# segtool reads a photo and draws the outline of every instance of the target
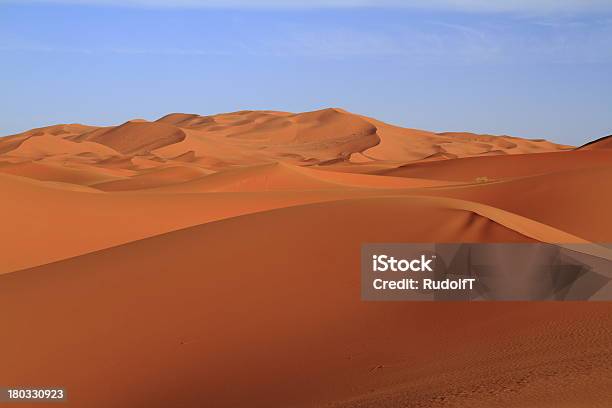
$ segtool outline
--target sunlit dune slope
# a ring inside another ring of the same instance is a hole
[[[98,143],[90,142],[86,141],[78,143],[53,135],[40,135],[42,136],[32,137],[25,140],[16,148],[9,152],[11,157],[36,160],[51,157],[58,159],[69,160],[78,160],[78,156],[93,157],[101,159],[107,158],[119,155],[117,151]]]
[[[603,407],[609,400],[612,373],[611,316],[608,304],[510,304],[360,302],[359,249],[363,242],[480,242],[484,241],[525,242],[530,239],[470,211],[433,207],[405,197],[321,203],[246,215],[170,233],[37,268],[0,276],[0,307],[4,334],[0,339],[5,364],[13,369],[0,371],[0,384],[57,383],[66,386],[70,396],[67,406],[114,407],[216,406],[307,407],[333,406],[354,407],[406,406],[448,407],[533,406],[534,401]]]
[[[34,139],[43,136],[52,136],[58,139],[64,139],[71,136],[77,136],[99,128],[94,126],[89,126],[77,124],[62,124],[60,125],[56,125],[28,130],[28,131],[18,134],[0,138],[0,154],[4,155],[17,148],[23,143],[29,139]]]

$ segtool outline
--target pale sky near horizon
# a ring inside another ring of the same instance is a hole
[[[251,0],[22,0],[0,1],[0,136],[56,123],[117,124],[133,118],[155,119],[170,112],[209,114],[248,109],[305,111],[334,106],[403,126],[438,131],[466,131],[540,138],[577,145],[612,133],[612,0],[489,0]]]

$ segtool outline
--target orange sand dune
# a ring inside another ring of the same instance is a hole
[[[77,124],[66,124],[64,125],[56,125],[40,128],[33,129],[19,134],[4,137],[0,138],[0,155],[5,154],[19,147],[22,143],[31,138],[42,136],[53,136],[59,139],[77,135],[97,129],[97,127]]]
[[[483,304],[456,303],[362,302],[359,298],[359,249],[362,242],[458,241],[524,242],[527,238],[471,212],[430,207],[403,197],[324,203],[248,215],[186,229],[42,267],[0,276],[0,307],[5,333],[0,339],[10,371],[0,370],[1,384],[63,384],[71,394],[67,406],[109,407],[198,407],[202,405],[220,407],[308,407],[331,406],[356,407],[540,406],[541,400],[558,407],[603,407],[609,404],[612,381],[612,316],[606,303],[577,304],[511,303]]]
[[[525,154],[509,156],[490,156],[463,158],[454,160],[408,164],[394,169],[381,170],[377,174],[391,176],[442,179],[457,181],[476,182],[515,177],[527,176],[571,169],[590,168],[602,166],[608,166],[612,164],[612,153],[606,150],[588,151],[575,150],[566,152],[554,153]]]
[[[105,191],[124,191],[145,189],[167,185],[173,185],[202,177],[211,173],[199,167],[179,166],[168,166],[170,167],[154,168],[149,171],[144,171],[132,177],[119,180],[115,180],[92,185],[96,188]]]
[[[75,141],[92,141],[109,147],[121,153],[142,154],[164,146],[182,141],[185,137],[184,132],[178,128],[167,124],[136,121],[129,121],[117,127],[104,128],[85,133],[73,139]]]
[[[380,170],[419,160],[437,160],[479,155],[528,153],[564,150],[568,147],[552,143],[502,136],[476,135],[465,133],[442,134],[393,126],[380,121],[335,108],[310,112],[294,113],[267,111],[244,111],[207,116],[188,114],[171,114],[152,122],[134,119],[119,126],[95,127],[80,125],[58,125],[29,131],[0,140],[0,162],[36,161],[41,159],[84,164],[105,168],[111,167],[129,170],[145,170],[162,164],[189,163],[209,171],[274,162],[285,162],[296,165],[369,164]]]
[[[239,147],[243,150],[262,149],[266,150],[251,152],[250,160],[255,160],[260,155],[291,161],[297,164],[314,163],[326,163],[338,161],[367,162],[383,160],[401,162],[421,160],[440,154],[442,159],[484,154],[494,151],[513,154],[563,150],[570,147],[555,144],[541,140],[526,140],[518,138],[467,134],[441,134],[389,125],[371,118],[355,115],[340,109],[325,109],[320,111],[299,114],[265,111],[247,111],[203,117],[197,115],[171,114],[159,120],[189,129],[201,135],[199,142],[222,143],[224,148]],[[206,156],[206,152],[199,150],[197,141],[185,142],[182,150],[177,146],[158,153],[177,156],[193,150],[197,155]],[[337,146],[334,151],[329,152],[331,142]],[[321,157],[322,152],[328,152],[327,156]],[[216,161],[223,162],[217,154]],[[476,144],[474,138],[481,142]]]
[[[595,242],[609,242],[612,238],[612,217],[609,212],[612,207],[612,189],[609,184],[612,179],[612,161],[609,166],[563,171],[496,182],[481,183],[438,189],[429,189],[424,194],[460,198],[482,203],[527,217]]]
[[[176,192],[196,192],[231,191],[235,192],[278,191],[333,190],[348,188],[373,188],[377,189],[431,187],[454,184],[451,182],[422,179],[415,179],[329,172],[281,163],[272,163],[263,165],[249,166],[225,170],[189,181],[165,186],[153,189],[153,191]]]
[[[584,150],[589,150],[608,149],[612,149],[612,135],[610,135],[591,142],[579,147],[579,149]]]
[[[87,153],[95,157],[104,158],[120,155],[116,151],[98,143],[88,142],[76,143],[63,138],[60,138],[54,135],[40,135],[42,136],[31,137],[24,141],[16,148],[9,152],[8,156],[35,160],[51,156],[55,156],[59,159],[67,159],[73,155],[77,156]],[[60,156],[57,152],[61,152]]]
[[[380,144],[352,157],[352,161],[363,162],[369,159],[401,162],[431,159],[435,160],[493,154],[517,154],[547,152],[572,149],[570,146],[559,145],[543,140],[530,140],[507,136],[478,135],[473,133],[457,132],[435,133],[421,130],[401,128],[371,118],[363,117],[374,125],[381,140]]]
[[[174,123],[178,126],[185,126],[187,137],[185,141],[154,151],[156,155],[166,158],[179,157],[193,151],[194,159],[209,167],[217,169],[231,165],[249,165],[273,161],[285,161],[296,164],[312,164],[346,160],[354,153],[375,145],[380,141],[376,133],[376,128],[356,115],[337,109],[325,109],[320,111],[297,114],[264,111],[258,112],[248,111],[217,115],[213,117],[199,117],[191,115],[175,114],[159,119],[163,123]]]
[[[43,181],[53,181],[69,183],[80,185],[88,185],[117,179],[129,175],[129,172],[115,171],[108,169],[90,166],[76,165],[74,164],[70,166],[51,161],[47,162],[43,161],[31,161],[13,164],[0,162],[0,173],[15,175]]]
[[[106,193],[76,185],[55,182],[51,185],[15,176],[0,174],[0,191],[11,199],[0,200],[0,211],[3,228],[11,233],[3,235],[0,257],[0,274],[71,257],[174,230],[211,221],[275,208],[355,197],[368,197],[387,193],[385,189],[346,189],[302,191],[280,191],[233,193],[170,194],[166,192],[128,193]]]
[[[242,111],[215,115],[171,114],[154,121],[133,120],[118,126],[55,125],[0,139],[0,246],[0,319],[2,323],[0,385],[65,386],[68,393],[67,407],[264,407],[549,408],[610,408],[612,401],[612,305],[608,303],[461,303],[367,302],[360,300],[360,247],[367,242],[546,242],[573,247],[573,243],[594,242],[587,250],[612,260],[612,235],[611,196],[612,158],[608,137],[576,149],[546,141],[456,132],[439,133],[403,128],[334,108],[310,112]]]

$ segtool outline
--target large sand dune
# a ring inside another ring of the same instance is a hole
[[[504,242],[595,243],[597,250],[612,258],[605,244],[612,242],[612,150],[606,137],[577,149],[547,141],[456,132],[441,133],[403,128],[335,108],[311,112],[243,111],[216,115],[170,114],[155,121],[133,120],[119,126],[53,125],[0,139],[0,219],[2,226],[0,261],[0,319],[2,323],[0,385],[59,385],[68,388],[69,407],[447,407],[583,408],[612,406],[612,306],[608,303],[456,303],[364,302],[360,300],[359,251],[363,242]]]
[[[6,364],[15,368],[0,375],[2,382],[64,383],[69,389],[74,406],[108,407],[156,406],[321,406],[329,402],[352,401],[344,406],[428,406],[490,406],[504,402],[522,406],[529,401],[564,401],[569,407],[585,401],[608,401],[604,390],[611,385],[610,310],[608,304],[502,304],[496,305],[384,303],[364,303],[359,300],[358,258],[353,255],[362,242],[431,240],[523,242],[525,237],[468,211],[434,208],[399,198],[339,202],[288,208],[206,224],[38,268],[5,275],[1,287],[0,306],[3,311],[21,304],[20,313],[4,317]]]

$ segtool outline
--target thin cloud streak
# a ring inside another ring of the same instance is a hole
[[[426,65],[447,64],[472,65],[476,64],[545,63],[561,64],[606,63],[612,62],[612,27],[603,26],[596,30],[577,30],[570,35],[565,31],[557,34],[554,29],[546,35],[519,34],[508,32],[501,26],[491,29],[433,23],[439,27],[435,30],[400,29],[383,32],[368,32],[348,28],[314,29],[299,25],[277,28],[282,35],[278,35],[274,32],[269,36],[236,39],[222,48],[159,48],[147,46],[84,48],[67,47],[39,44],[0,44],[0,53],[15,52],[56,53],[91,55],[114,54],[128,56],[149,56],[204,57],[209,56],[228,57],[232,56],[310,58],[335,60],[357,58],[398,58],[395,62],[408,61],[412,64]]]

